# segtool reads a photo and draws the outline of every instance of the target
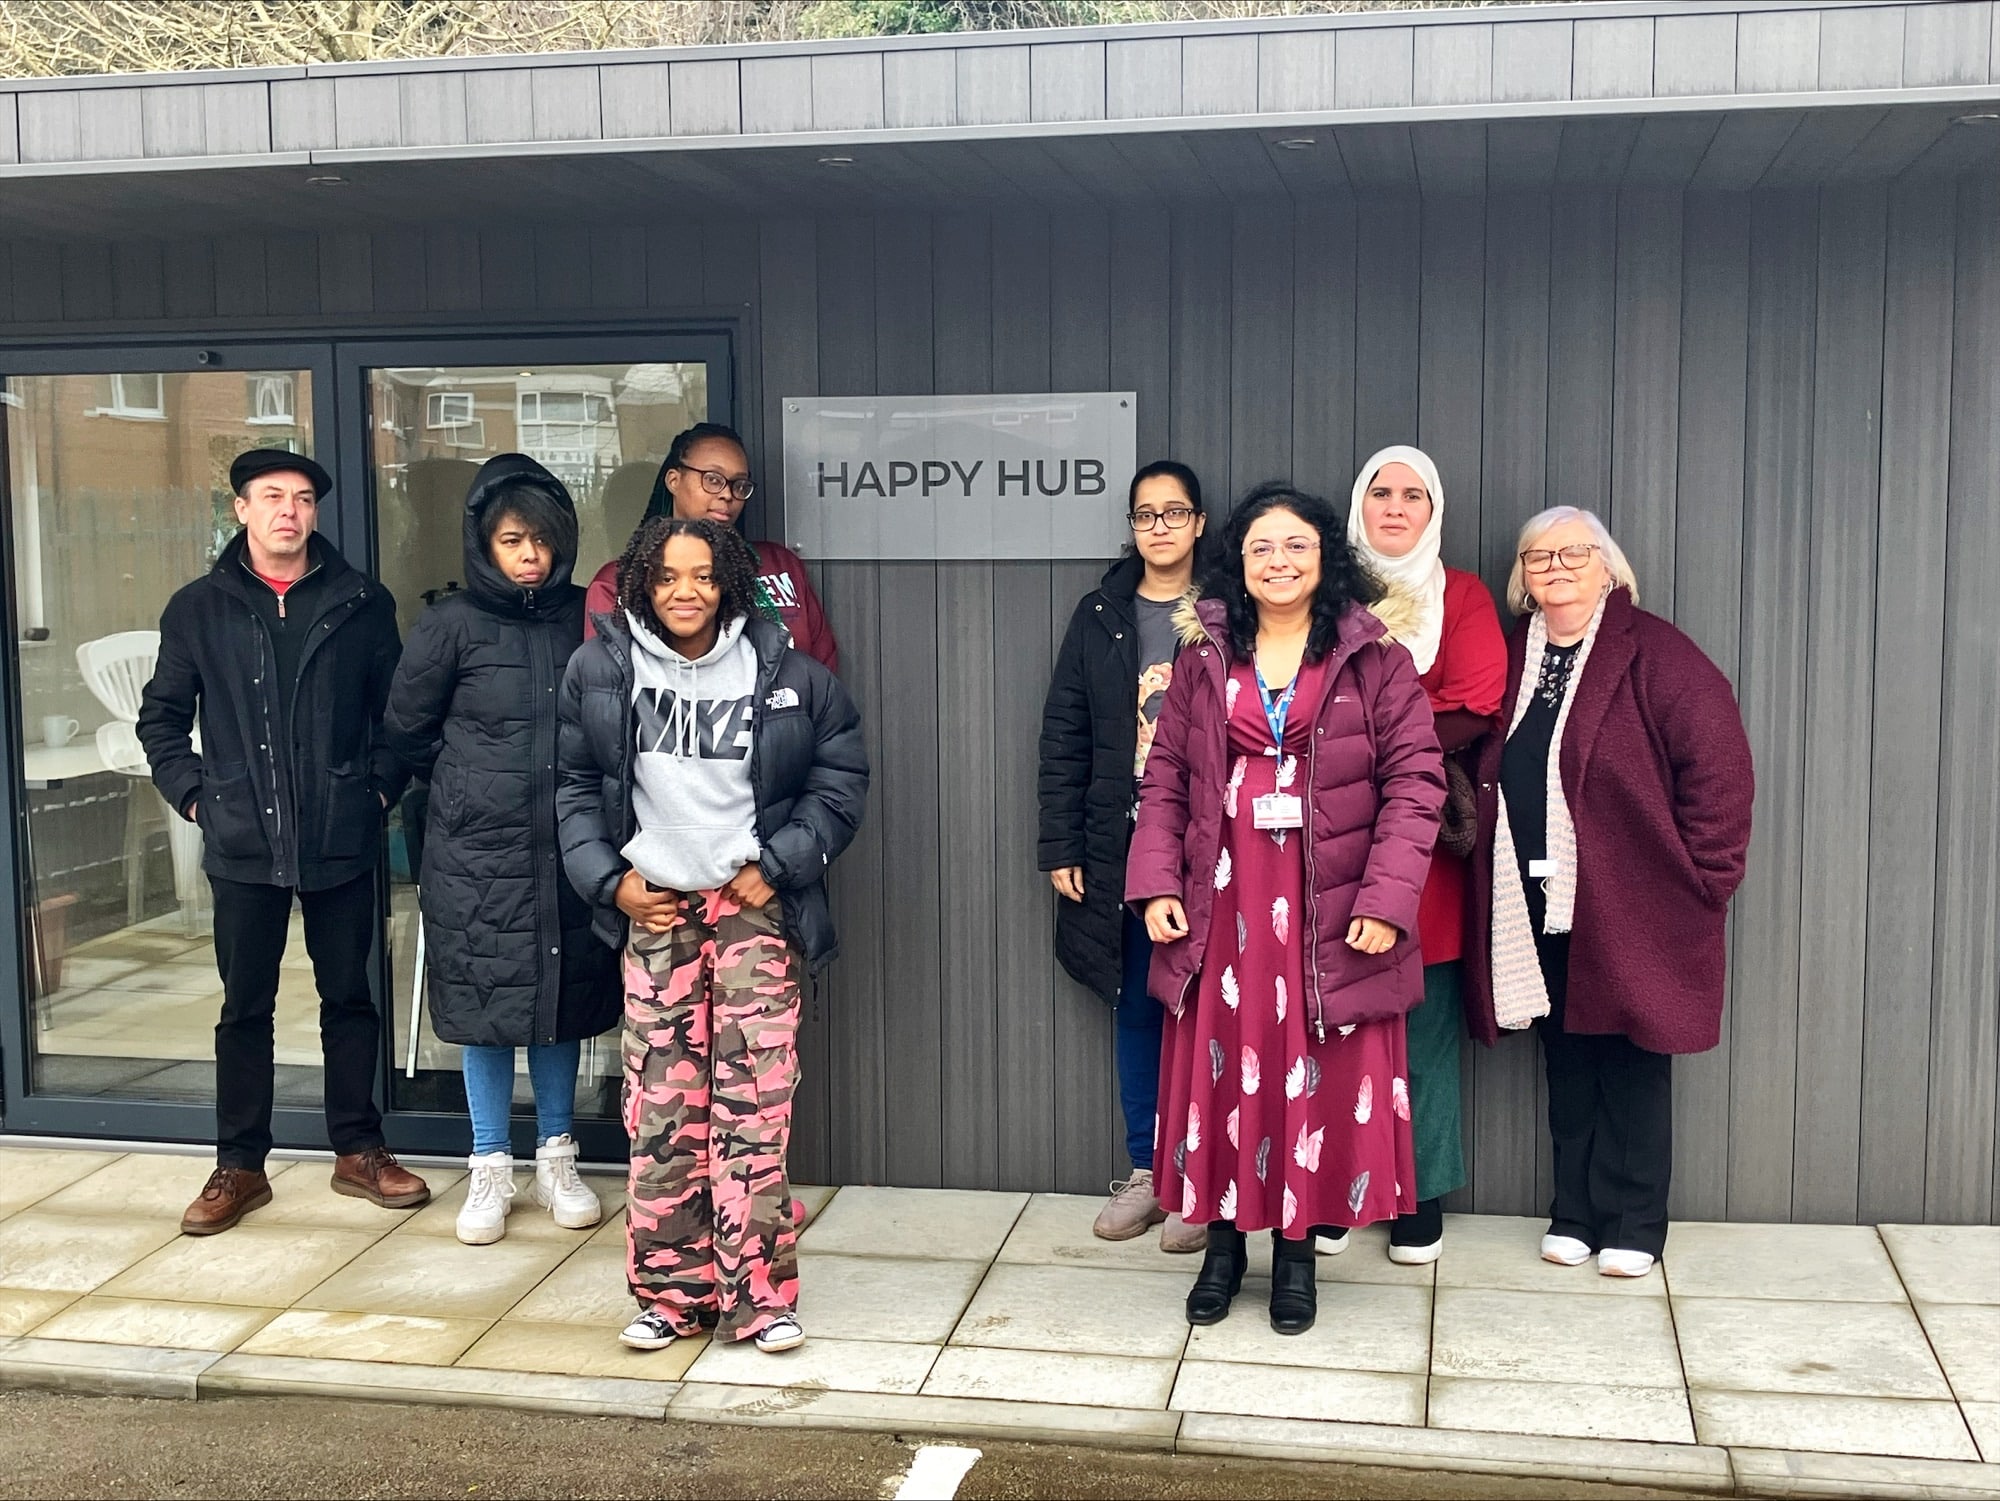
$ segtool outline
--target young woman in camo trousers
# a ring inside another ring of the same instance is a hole
[[[640,1311],[619,1337],[632,1348],[655,1350],[712,1325],[721,1339],[752,1339],[768,1353],[801,1345],[794,1206],[786,1170],[803,981],[837,951],[823,875],[858,829],[869,775],[858,714],[839,681],[758,609],[756,554],[735,531],[706,520],[658,517],[643,524],[620,564],[616,611],[595,616],[596,635],[572,658],[560,695],[557,811],[567,876],[592,905],[598,937],[623,948],[625,1117],[632,1149],[628,1207],[628,1281]]]

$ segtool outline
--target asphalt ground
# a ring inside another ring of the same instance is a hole
[[[963,1442],[983,1451],[956,1491],[966,1501],[1026,1498],[1256,1499],[1635,1497],[1668,1493],[1615,1485],[1515,1480],[1424,1471],[1132,1453],[1084,1448],[606,1418],[576,1418],[500,1409],[421,1406],[300,1397],[174,1401],[0,1391],[0,1498],[459,1498],[463,1501],[505,1501],[509,1498],[774,1498],[892,1499],[922,1444]]]

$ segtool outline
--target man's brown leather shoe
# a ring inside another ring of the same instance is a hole
[[[208,1235],[231,1229],[248,1213],[269,1203],[273,1197],[269,1179],[263,1171],[218,1165],[209,1177],[201,1193],[184,1212],[180,1226],[182,1233],[192,1235]]]
[[[430,1191],[423,1179],[400,1166],[386,1147],[377,1146],[359,1153],[336,1156],[331,1183],[334,1192],[366,1199],[384,1208],[399,1209],[417,1207],[429,1201]]]

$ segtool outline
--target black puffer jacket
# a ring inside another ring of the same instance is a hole
[[[569,658],[582,639],[583,590],[571,582],[572,559],[558,557],[546,584],[528,591],[510,582],[494,563],[481,535],[484,514],[503,485],[535,484],[574,509],[560,482],[533,459],[510,453],[485,462],[468,492],[463,521],[466,590],[440,599],[414,624],[395,677],[384,722],[392,745],[431,785],[420,879],[431,1019],[440,1039],[459,1044],[514,1046],[584,1038],[613,1026],[621,1010],[614,960],[590,935],[590,911],[562,875],[555,831],[557,696]]]
[[[862,819],[869,772],[859,714],[837,677],[790,643],[784,626],[753,616],[743,632],[756,652],[757,670],[750,764],[763,874],[780,896],[783,931],[815,974],[838,955],[838,945],[824,883],[826,869],[849,845]],[[630,865],[621,852],[635,832],[632,785],[636,725],[631,633],[623,615],[594,615],[595,635],[572,659],[562,687],[557,806],[563,856],[570,880],[591,902],[597,936],[614,948],[624,945],[629,921],[615,903],[615,889]]]
[[[207,573],[176,592],[162,614],[156,671],[144,690],[137,728],[157,789],[178,814],[198,800],[205,872],[222,879],[308,890],[324,890],[368,874],[378,864],[385,805],[398,798],[409,774],[386,744],[380,723],[399,649],[394,600],[388,590],[351,567],[330,543],[316,535],[309,538],[310,585],[301,588],[287,629],[305,628],[290,694],[277,691],[269,588],[248,569],[246,537],[239,532]],[[199,719],[202,749],[196,753],[191,732]]]
[[[1083,868],[1085,901],[1056,897],[1056,954],[1066,971],[1078,982],[1115,1005],[1122,985],[1125,868],[1139,786],[1132,773],[1137,752],[1138,644],[1134,599],[1144,574],[1144,561],[1135,555],[1119,560],[1077,605],[1059,651],[1045,705],[1039,760],[1039,869]]]

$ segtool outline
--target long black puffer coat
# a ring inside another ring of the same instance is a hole
[[[859,714],[839,680],[820,663],[792,645],[786,627],[753,615],[743,630],[757,657],[750,765],[762,872],[779,897],[783,932],[815,974],[837,957],[838,945],[825,885],[825,870],[850,844],[862,818],[870,772]],[[635,831],[632,786],[636,728],[631,631],[622,613],[593,616],[596,635],[575,654],[562,685],[559,789],[557,801],[563,856],[571,882],[591,899],[595,931],[605,944],[623,947],[630,921],[616,905],[615,890],[630,865],[621,852]]]
[[[499,571],[482,539],[482,515],[504,487],[526,484],[544,489],[570,509],[570,497],[553,475],[527,456],[508,453],[483,464],[468,493],[463,524],[466,589],[434,603],[412,628],[391,691],[384,725],[394,748],[432,783],[419,884],[426,937],[430,1013],[438,1037],[457,1044],[516,1046],[585,1038],[612,1027],[623,1009],[613,959],[590,934],[590,911],[564,877],[556,830],[557,702],[567,661],[582,639],[583,590],[571,582],[572,559],[558,556],[545,585],[523,590]]]

